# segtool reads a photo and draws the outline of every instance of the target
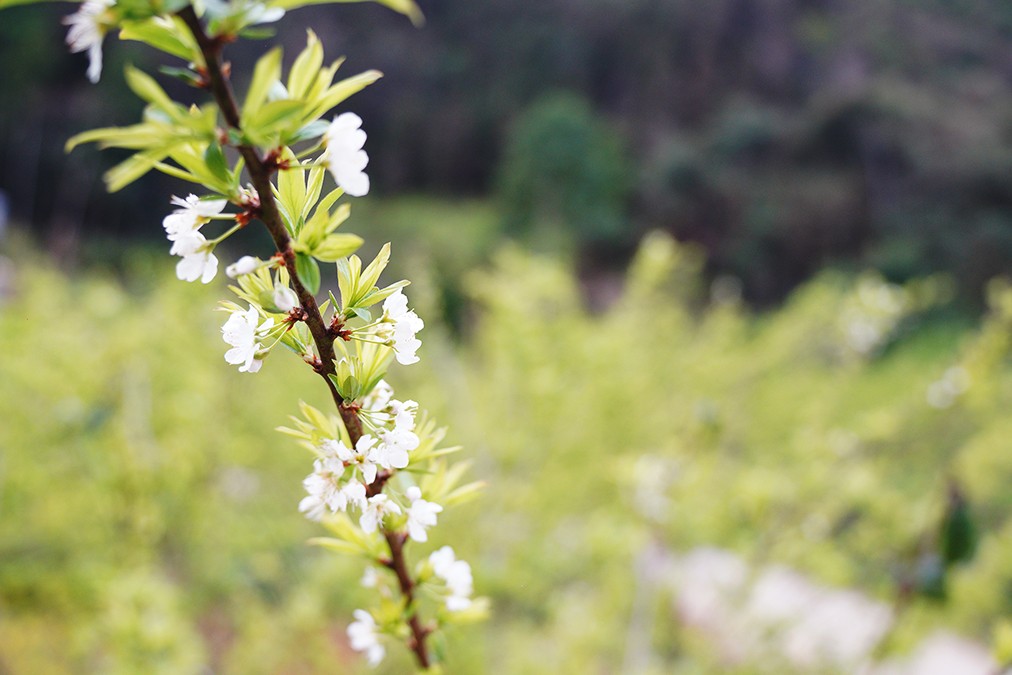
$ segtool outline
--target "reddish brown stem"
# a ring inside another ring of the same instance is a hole
[[[314,295],[303,285],[296,272],[295,257],[290,235],[281,216],[274,196],[271,176],[278,168],[276,148],[263,157],[253,145],[241,144],[237,148],[244,160],[252,184],[259,196],[260,206],[257,215],[269,232],[290,276],[319,355],[319,364],[313,364],[326,383],[354,446],[363,433],[358,406],[345,402],[329,376],[335,373],[334,333],[324,320]],[[201,71],[227,125],[241,132],[241,118],[234,94],[221,60],[221,50],[230,39],[208,36],[192,5],[177,12],[193,35],[201,51],[206,68]],[[425,640],[431,631],[423,627],[413,606],[415,585],[408,571],[403,549],[407,539],[402,533],[383,531],[391,553],[389,566],[395,573],[408,610],[408,622],[412,635],[409,645],[420,667],[426,670],[431,664]],[[385,471],[369,489],[370,496],[380,493],[391,474]]]

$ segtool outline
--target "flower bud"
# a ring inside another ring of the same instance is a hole
[[[243,256],[238,261],[226,267],[226,273],[228,277],[233,278],[243,275],[249,274],[255,271],[260,265],[260,260],[251,256]]]
[[[295,292],[286,286],[277,285],[272,296],[274,305],[283,312],[288,312],[299,306],[299,301]]]

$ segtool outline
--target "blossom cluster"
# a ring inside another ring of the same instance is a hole
[[[444,546],[429,555],[427,562],[435,578],[445,587],[441,590],[433,588],[433,592],[441,596],[445,602],[446,609],[451,612],[461,612],[472,607],[473,580],[470,565],[465,561],[457,559],[454,550],[449,546]],[[356,609],[353,614],[355,621],[348,626],[347,633],[352,649],[365,653],[368,663],[374,667],[384,659],[386,652],[382,639],[384,629],[372,614],[362,609]],[[370,567],[362,582],[363,586],[371,588],[377,584],[377,574]]]
[[[473,599],[472,568],[445,545],[410,567],[403,549],[408,542],[426,543],[445,508],[469,499],[481,484],[458,485],[463,466],[451,468],[445,457],[457,448],[438,448],[443,434],[413,400],[397,399],[385,379],[389,363],[417,364],[424,324],[405,295],[406,279],[383,287],[377,283],[389,260],[389,243],[366,265],[354,254],[363,242],[357,235],[334,232],[351,214],[340,198],[366,196],[371,188],[362,118],[348,111],[323,120],[349,96],[380,77],[376,70],[333,82],[339,62],[325,68],[320,40],[310,31],[305,49],[293,62],[283,82],[281,51],[272,50],[257,62],[240,112],[227,114],[238,100],[217,53],[209,44],[226,45],[252,25],[276,21],[301,3],[270,0],[209,0],[201,3],[128,5],[120,0],[86,0],[66,20],[70,50],[89,54],[88,79],[100,79],[104,36],[117,28],[187,63],[173,72],[197,88],[210,90],[216,102],[205,106],[175,103],[152,76],[128,67],[127,84],[148,104],[142,122],[131,127],[100,129],[78,135],[68,143],[96,142],[137,152],[105,175],[110,189],[119,189],[152,168],[206,187],[206,193],[171,197],[172,211],[161,220],[180,281],[211,283],[219,270],[216,248],[255,219],[264,222],[277,249],[270,256],[243,255],[224,268],[239,301],[221,303],[228,315],[221,329],[225,361],[244,373],[257,373],[278,345],[287,348],[325,379],[339,414],[329,416],[303,403],[296,429],[280,428],[313,451],[312,472],[304,479],[299,511],[335,534],[312,542],[365,556],[373,561],[362,584],[380,588],[383,568],[393,571],[397,584],[380,589],[378,610],[357,609],[348,631],[349,644],[375,666],[385,657],[384,636],[404,637],[423,669],[430,661],[425,638],[446,623],[480,619],[485,601]],[[326,288],[320,264],[336,264],[337,293]],[[414,17],[414,2],[382,3]],[[424,627],[419,615],[424,602],[436,615]],[[213,74],[224,87],[207,87]],[[210,223],[225,226],[212,236]],[[389,602],[399,592],[404,602]]]

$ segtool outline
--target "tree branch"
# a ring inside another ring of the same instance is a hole
[[[362,424],[356,406],[347,405],[328,376],[335,373],[334,338],[322,316],[314,295],[305,288],[296,272],[294,251],[291,245],[291,238],[281,216],[274,196],[271,178],[275,167],[266,163],[254,146],[243,144],[237,147],[244,160],[252,183],[260,198],[260,219],[268,230],[278,251],[282,256],[303,310],[321,361],[317,370],[325,380],[354,447],[362,435]],[[234,129],[241,131],[241,117],[232,88],[225,76],[221,60],[221,52],[225,42],[219,38],[208,36],[193,7],[189,5],[177,12],[197,41],[205,62],[208,86],[227,124]],[[387,565],[394,571],[408,610],[408,622],[412,635],[409,645],[421,669],[428,669],[431,665],[425,640],[431,631],[422,626],[414,606],[414,592],[416,585],[408,571],[403,549],[407,538],[401,533],[383,530],[392,557]],[[370,496],[381,492],[390,474],[368,488]]]
[[[260,218],[269,232],[278,251],[282,256],[301,306],[306,312],[306,323],[310,330],[321,361],[319,371],[327,384],[335,403],[354,444],[362,434],[361,422],[355,410],[343,406],[344,401],[328,376],[335,373],[333,339],[323,318],[314,295],[305,288],[296,272],[294,251],[291,245],[291,238],[284,224],[274,196],[271,178],[274,168],[265,163],[255,147],[244,144],[237,147],[243,157],[252,183],[260,199]],[[220,55],[225,42],[207,35],[193,7],[188,5],[178,13],[197,41],[204,59],[209,88],[227,124],[234,129],[241,131],[241,118],[230,83],[224,77]]]

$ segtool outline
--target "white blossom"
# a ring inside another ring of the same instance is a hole
[[[275,306],[283,312],[288,312],[300,305],[299,300],[295,292],[289,287],[276,284],[274,290],[272,297]]]
[[[395,430],[379,432],[382,443],[378,450],[377,461],[387,469],[401,469],[407,467],[409,463],[409,451],[416,449],[420,443],[418,436],[411,431]]]
[[[352,649],[361,652],[365,651],[368,663],[372,666],[378,665],[385,656],[385,647],[379,642],[375,619],[366,610],[356,609],[353,614],[356,620],[348,626],[347,633]]]
[[[369,498],[367,503],[360,518],[359,523],[363,531],[370,534],[377,531],[386,515],[391,514],[401,514],[401,509],[397,504],[389,500],[388,496],[384,494],[378,494]]]
[[[263,345],[257,342],[258,337],[269,330],[273,325],[273,320],[269,319],[258,327],[259,315],[256,308],[251,305],[248,310],[244,312],[240,310],[233,311],[221,330],[224,341],[233,347],[226,352],[224,357],[227,362],[234,365],[239,365],[239,372],[257,372],[262,364],[262,360],[256,358],[259,350],[263,349]]]
[[[177,263],[176,270],[177,279],[190,282],[200,279],[205,284],[209,283],[216,275],[218,264],[218,260],[209,248],[205,247],[203,236],[195,232],[195,236],[200,238],[201,247],[189,253],[182,254],[182,259]]]
[[[171,198],[171,203],[180,207],[163,219],[163,225],[170,241],[174,241],[175,235],[183,234],[195,231],[214,216],[219,215],[228,202],[224,199],[210,200],[200,200],[194,193],[183,199],[175,196]]]
[[[424,323],[414,311],[408,309],[407,305],[408,301],[400,288],[383,302],[383,323],[391,326],[381,325],[381,333],[384,338],[391,340],[397,361],[404,366],[419,362],[416,352],[421,345],[421,341],[416,338],[416,333],[424,328]]]
[[[387,408],[393,396],[394,391],[390,385],[384,380],[380,380],[371,392],[363,399],[362,404],[363,409],[372,412],[381,412]]]
[[[415,423],[415,417],[418,407],[418,403],[412,400],[402,402],[398,400],[391,400],[389,406],[390,412],[393,417],[395,428],[406,431],[410,431],[414,429]]]
[[[369,179],[364,170],[368,163],[368,155],[363,149],[367,136],[361,128],[362,119],[353,113],[347,112],[335,117],[325,133],[323,138],[326,148],[326,157],[327,167],[337,183],[348,195],[358,197],[365,196],[369,190]]]
[[[179,279],[190,282],[200,279],[205,284],[210,282],[216,274],[219,260],[213,255],[213,245],[209,244],[199,230],[211,217],[220,213],[228,202],[224,200],[214,200],[202,201],[195,195],[191,194],[185,199],[173,196],[172,203],[180,207],[162,220],[167,237],[173,243],[169,254],[181,256],[182,260],[177,263],[176,274]]]
[[[115,4],[113,0],[88,0],[81,5],[79,10],[63,19],[63,24],[69,26],[66,42],[72,53],[87,51],[89,58],[89,66],[87,72],[88,79],[93,83],[97,83],[100,78],[102,67],[102,42],[109,26],[110,17],[106,16],[108,10]]]
[[[376,446],[377,440],[373,435],[365,434],[359,438],[354,450],[348,448],[343,442],[331,439],[324,441],[320,447],[325,454],[331,454],[346,465],[356,466],[361,472],[366,485],[372,484],[375,480],[379,465],[388,468],[380,459],[381,450],[379,446]]]
[[[451,611],[460,611],[468,608],[471,604],[470,597],[473,591],[473,580],[469,564],[461,560],[456,560],[453,549],[447,545],[430,554],[429,560],[435,574],[446,582],[450,594],[446,599],[447,609]]]
[[[300,503],[299,510],[312,520],[319,521],[328,511],[334,513],[346,511],[349,506],[365,507],[366,501],[366,490],[363,484],[355,480],[341,484],[345,466],[339,459],[332,457],[322,457],[314,461],[314,472],[302,482],[308,494]]]
[[[421,491],[417,486],[412,486],[406,491],[406,495],[411,502],[407,512],[409,537],[416,542],[427,542],[426,528],[437,525],[437,514],[443,510],[441,505],[421,499]]]
[[[243,256],[233,264],[226,266],[226,275],[231,278],[235,278],[243,275],[250,274],[260,267],[261,263],[257,258],[250,256]]]

